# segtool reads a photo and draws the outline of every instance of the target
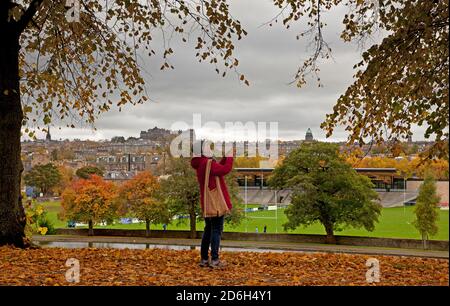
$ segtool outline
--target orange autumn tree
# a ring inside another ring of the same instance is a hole
[[[259,156],[251,157],[246,156],[242,157],[236,157],[234,164],[236,168],[259,168],[260,166],[260,162],[268,159],[268,158],[258,155]]]
[[[421,163],[418,167],[417,172],[417,176],[424,178],[425,178],[428,171],[432,172],[436,179],[448,180],[449,178],[449,163],[447,160],[443,159],[436,159],[423,163]]]
[[[81,222],[87,222],[89,226],[89,235],[93,236],[93,224],[104,221],[110,221],[117,215],[117,209],[115,200],[117,196],[117,188],[113,183],[105,181],[100,177],[96,175],[92,175],[89,179],[82,179],[76,180],[68,187],[64,191],[62,195],[62,202],[61,202],[63,210],[60,217]]]
[[[150,232],[150,224],[169,223],[170,219],[170,214],[167,203],[161,199],[160,193],[160,185],[156,178],[149,172],[145,171],[138,174],[132,179],[121,186],[119,193],[119,200],[122,212],[127,212],[139,219],[145,221],[146,225],[146,236],[149,236]]]

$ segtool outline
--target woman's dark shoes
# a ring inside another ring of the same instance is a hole
[[[212,260],[209,265],[211,268],[216,269],[220,269],[225,267],[226,265],[226,263],[218,259],[216,260]]]

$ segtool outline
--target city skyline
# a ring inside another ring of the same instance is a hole
[[[126,139],[133,137],[139,139],[141,131],[146,131],[156,127],[162,129],[170,130],[170,128],[154,125],[154,126],[137,130],[136,131],[124,134],[103,134],[101,131],[97,130],[97,134],[93,129],[84,129],[85,134],[78,134],[79,129],[66,128],[50,126],[52,140],[61,141],[67,140],[72,141],[76,140],[85,141],[109,141],[114,137],[120,137],[122,136]],[[278,141],[290,141],[303,140],[308,130],[311,130],[315,140],[325,142],[345,143],[348,139],[344,138],[338,138],[332,137],[328,138],[324,137],[317,137],[317,132],[322,130],[318,127],[308,127],[303,130],[299,130],[297,135],[294,135],[290,137],[278,137]],[[432,139],[425,139],[420,135],[412,134],[412,141],[427,142],[432,142]],[[45,140],[47,136],[47,131],[36,131],[36,140]],[[22,135],[21,142],[28,141],[34,141],[26,135]],[[210,138],[208,135],[201,137],[212,141],[214,137]],[[64,132],[67,130],[75,132],[75,134]],[[409,140],[403,139],[404,143]],[[176,132],[176,130],[171,130],[172,132]],[[249,140],[250,141],[257,141],[255,140]],[[243,141],[242,139],[237,141]]]

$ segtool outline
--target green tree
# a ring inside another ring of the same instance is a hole
[[[28,173],[26,173],[24,177],[25,183],[29,186],[37,187],[44,195],[47,195],[51,188],[59,184],[61,179],[61,175],[57,167],[51,163],[43,165],[37,165],[31,169]]]
[[[201,215],[200,204],[200,196],[198,184],[195,171],[190,167],[190,158],[172,158],[166,162],[168,162],[167,172],[169,176],[165,179],[161,179],[161,192],[164,196],[170,208],[171,213],[174,215],[189,215],[190,231],[191,238],[195,238],[196,234],[196,226],[197,218]]]
[[[358,174],[340,155],[338,145],[318,142],[316,143],[302,144],[300,148],[292,152],[274,172],[269,181],[270,186],[277,188],[293,188],[292,203],[285,211],[289,221],[284,225],[285,229],[294,229],[301,225],[306,226],[319,222],[324,226],[327,236],[327,243],[335,243],[334,233],[347,227],[364,228],[369,231],[373,230],[381,212],[381,207],[376,201],[377,195],[369,178]]]
[[[238,184],[235,170],[232,170],[229,174],[225,176],[225,181],[227,185],[230,198],[232,204],[232,208],[229,214],[225,216],[225,223],[235,227],[242,223],[244,219],[244,214],[242,208],[243,201],[239,194],[239,186]]]
[[[88,179],[90,176],[94,174],[99,176],[102,177],[103,175],[103,170],[100,169],[100,168],[92,166],[84,166],[84,167],[77,169],[75,174],[80,178],[84,179]]]
[[[424,248],[427,248],[427,241],[429,237],[437,234],[438,230],[437,222],[439,218],[438,210],[437,205],[440,200],[440,198],[436,190],[436,184],[433,176],[429,172],[425,178],[419,189],[419,193],[416,202],[416,206],[414,210],[416,218],[413,222],[413,224],[420,233],[422,237],[423,243]]]

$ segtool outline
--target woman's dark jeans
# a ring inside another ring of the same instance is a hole
[[[208,252],[210,244],[211,246],[211,259],[215,260],[219,259],[219,250],[224,221],[224,216],[219,217],[215,217],[205,218],[205,226],[202,238],[201,247],[201,258],[204,260],[208,260]]]

